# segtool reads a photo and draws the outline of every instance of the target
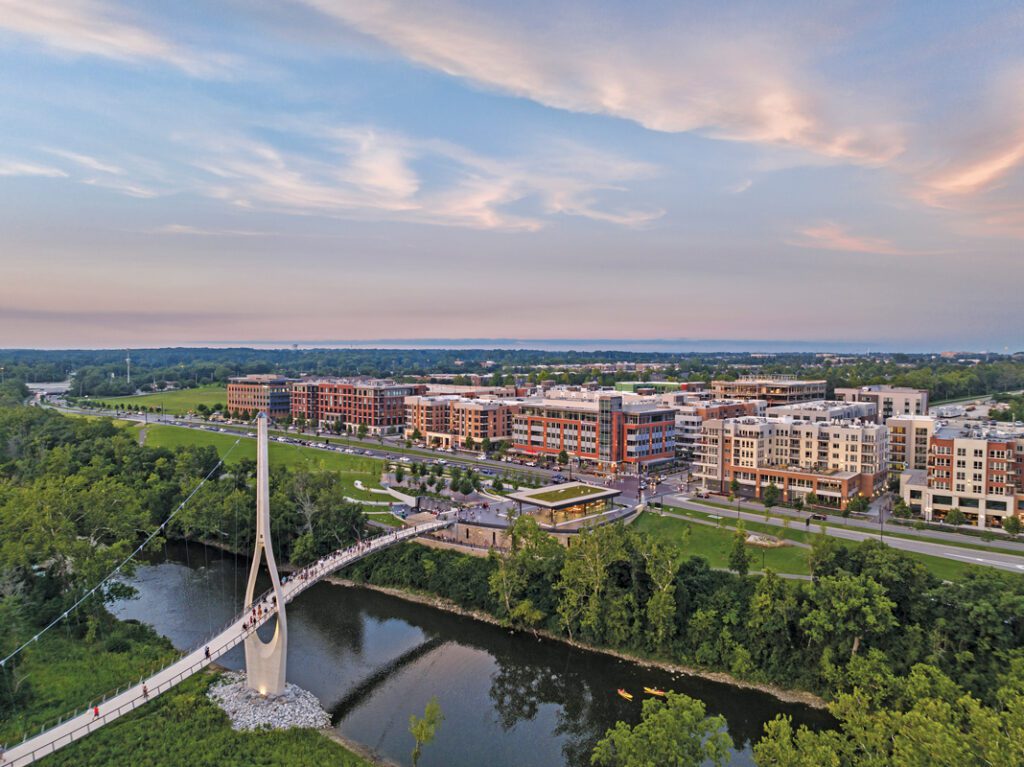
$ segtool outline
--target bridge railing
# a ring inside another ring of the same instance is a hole
[[[117,687],[93,698],[82,708],[41,725],[38,733],[25,733],[21,741],[7,750],[13,750],[52,729],[58,728],[98,707],[102,710],[99,715],[35,749],[5,760],[2,767],[16,767],[29,764],[90,733],[110,720],[116,719],[154,697],[170,689],[229,651],[267,622],[276,610],[267,609],[239,634],[213,646],[209,640],[199,643],[191,650],[184,652],[178,660],[151,673],[140,676],[138,681]],[[391,532],[368,540],[369,546],[363,550],[358,550],[315,577],[303,581],[286,596],[289,601],[332,572],[382,549]],[[146,680],[154,679],[205,646],[210,648],[210,657],[201,656],[199,660],[180,670],[170,679],[158,682],[143,695],[140,688]],[[262,604],[273,592],[273,588],[269,588],[254,598],[246,608],[228,620],[210,639],[215,639],[223,634],[233,625],[250,615],[253,606]],[[395,540],[403,540],[450,525],[454,520],[440,520],[395,531]],[[108,704],[135,687],[139,689],[138,694],[109,710]],[[325,557],[323,564],[327,564],[332,557],[348,549],[340,549]]]
[[[169,678],[156,682],[143,693],[140,686],[148,679],[154,679],[181,662],[184,658],[150,676],[142,677],[138,683],[127,687],[99,702],[92,704],[62,720],[62,724],[89,713],[96,706],[100,706],[100,714],[82,723],[51,741],[23,754],[12,757],[3,762],[4,767],[17,767],[30,764],[36,760],[50,754],[101,727],[108,721],[114,720],[138,707],[150,699],[176,686],[235,647],[248,636],[257,630],[254,626],[241,632],[240,637],[232,637],[210,648],[209,658],[204,655],[186,666],[180,668]],[[132,689],[139,689],[136,694],[112,707],[105,706]],[[45,734],[45,725],[38,735]]]

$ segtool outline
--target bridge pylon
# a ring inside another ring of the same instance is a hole
[[[257,467],[256,542],[243,609],[251,609],[261,562],[265,556],[272,584],[272,591],[276,607],[276,627],[274,635],[269,642],[265,642],[254,632],[244,640],[247,673],[247,686],[264,695],[278,695],[284,691],[285,686],[287,651],[287,625],[285,611],[285,603],[272,546],[270,521],[268,467],[268,427],[266,413],[261,413],[258,418]]]

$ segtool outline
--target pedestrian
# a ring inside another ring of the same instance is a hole
[[[98,719],[99,715],[99,709],[98,705],[97,705],[93,707],[93,718],[94,720]]]
[[[211,655],[210,650],[208,646],[206,646],[204,650],[205,658],[210,661]]]
[[[144,699],[148,699],[149,695],[148,686],[144,684],[143,687],[142,692]]]

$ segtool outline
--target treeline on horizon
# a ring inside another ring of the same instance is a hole
[[[5,378],[29,382],[62,381],[71,376],[74,396],[113,396],[131,394],[140,389],[225,384],[231,376],[268,372],[293,377],[305,375],[365,375],[403,379],[444,373],[457,375],[462,383],[469,374],[480,374],[488,385],[506,385],[521,381],[531,383],[551,379],[563,384],[579,385],[593,381],[606,386],[622,380],[649,380],[652,373],[625,371],[607,373],[584,367],[617,362],[665,364],[659,376],[671,380],[707,381],[733,378],[750,373],[791,375],[826,379],[830,395],[835,387],[884,383],[928,390],[934,401],[1024,389],[1024,360],[1020,356],[980,355],[976,364],[928,354],[843,355],[837,361],[810,353],[783,353],[767,355],[748,353],[657,353],[621,351],[565,352],[535,350],[351,349],[250,349],[167,348],[131,350],[132,382],[127,381],[124,350],[0,350],[0,364]],[[557,371],[538,366],[584,366],[581,370]]]

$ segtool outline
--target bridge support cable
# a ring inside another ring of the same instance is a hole
[[[48,728],[44,725],[37,734],[8,749],[3,767],[25,767],[132,711],[204,669],[240,643],[247,641],[288,602],[331,573],[398,543],[448,527],[454,520],[440,519],[434,522],[384,534],[366,542],[336,551],[304,569],[281,587],[281,597],[275,605],[268,601],[275,589],[269,589],[254,600],[253,604],[269,606],[257,619],[251,619],[251,608],[245,609],[226,624],[220,632],[186,654],[182,658],[133,684],[99,700],[90,701],[89,705]]]
[[[23,651],[30,645],[72,613],[88,599],[119,575],[124,567],[146,548],[149,543],[159,534],[166,531],[168,525],[224,463],[236,446],[240,443],[241,439],[237,439],[227,452],[166,519],[155,529],[126,557],[106,576],[84,594],[68,608],[32,637],[27,640],[6,656],[0,660],[0,667],[5,667],[7,663]]]

